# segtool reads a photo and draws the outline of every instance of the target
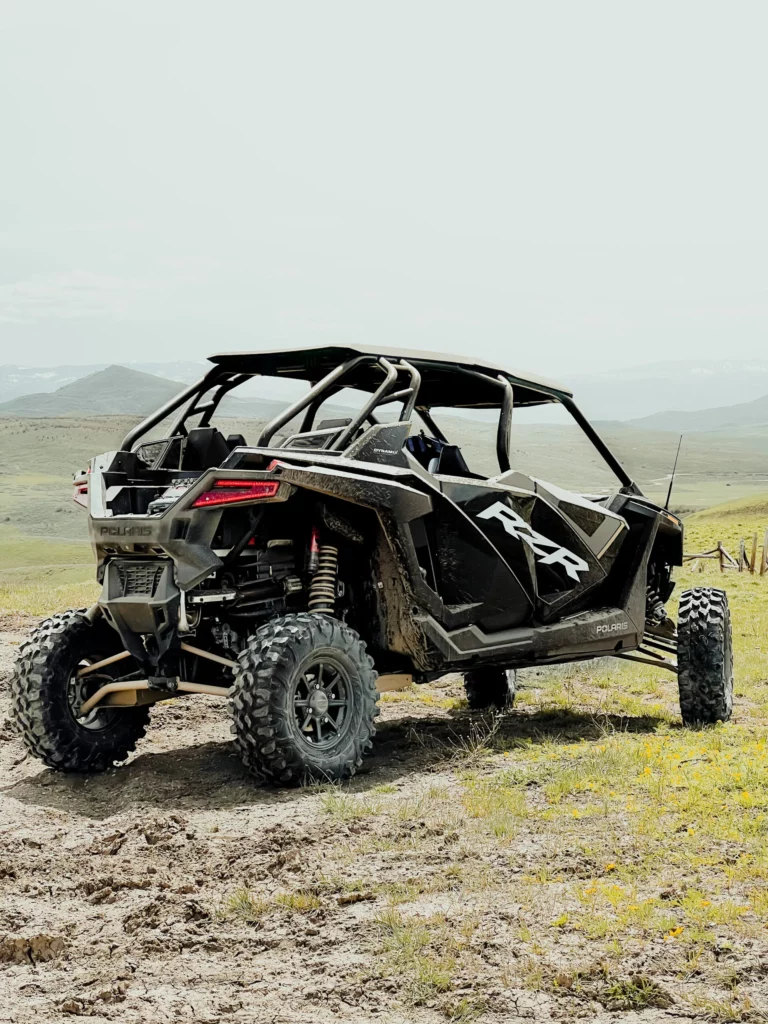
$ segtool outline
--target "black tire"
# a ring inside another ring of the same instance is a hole
[[[65,772],[99,772],[126,758],[146,731],[149,714],[148,706],[132,708],[97,708],[84,717],[77,717],[75,711],[86,698],[106,682],[137,669],[134,659],[124,660],[77,681],[74,673],[82,662],[92,663],[118,652],[123,648],[115,631],[103,621],[89,622],[81,611],[68,611],[44,620],[21,647],[11,682],[12,707],[15,719],[28,750],[50,767]]]
[[[514,670],[506,670],[495,668],[479,668],[464,674],[464,682],[467,700],[470,708],[476,710],[495,708],[502,710],[513,706],[516,693],[516,674]]]
[[[698,587],[683,592],[680,599],[678,619],[678,678],[681,713],[684,725],[689,726],[712,724],[718,721],[726,722],[731,718],[733,705],[733,658],[731,622],[726,592],[718,589]]]
[[[377,707],[376,673],[363,641],[346,624],[329,616],[301,613],[276,618],[259,629],[240,656],[231,697],[232,733],[246,767],[259,778],[294,785],[315,781],[332,781],[352,777],[372,743]]]

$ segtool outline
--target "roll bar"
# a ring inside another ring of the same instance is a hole
[[[336,367],[309,390],[306,394],[302,396],[265,425],[256,443],[256,447],[267,447],[268,443],[277,431],[307,407],[311,405],[315,399],[356,366],[363,362],[376,361],[374,357],[367,355],[361,355],[347,361]]]
[[[496,440],[496,451],[499,468],[502,473],[508,472],[511,468],[510,452],[511,444],[511,428],[514,399],[514,390],[510,381],[500,373],[495,379],[475,371],[468,370],[464,372],[469,375],[481,378],[487,383],[496,384],[503,390]],[[434,424],[430,419],[429,423],[422,413],[422,417],[431,430]],[[443,435],[437,435],[439,439],[444,440]]]
[[[512,417],[514,401],[514,391],[510,382],[500,374],[498,379],[504,390],[497,431],[497,442],[496,446],[498,463],[502,473],[508,472],[511,468],[510,454]]]
[[[301,431],[310,429],[316,412],[322,402],[344,386],[341,382],[344,377],[362,363],[376,363],[384,373],[384,380],[338,437],[329,450],[341,452],[366,418],[374,422],[372,414],[376,406],[397,400],[405,400],[399,421],[407,421],[416,409],[425,424],[435,437],[447,444],[446,437],[432,418],[429,407],[417,404],[422,375],[411,363],[401,359],[394,363],[381,356],[361,354],[347,360],[333,369],[307,392],[264,426],[255,447],[267,447],[274,434],[299,413],[306,410]],[[187,409],[173,422],[170,437],[185,432],[184,422],[190,415],[203,413],[202,425],[206,425],[225,395],[235,387],[256,374],[229,370],[214,366],[195,383],[184,389],[132,429],[122,441],[121,450],[129,452],[140,438],[169,415],[188,403]],[[511,428],[514,403],[514,389],[512,381],[503,374],[494,377],[465,368],[463,372],[499,386],[503,390],[496,442],[496,452],[501,473],[511,470]],[[565,407],[628,493],[641,493],[632,479],[569,395],[559,391],[541,390]],[[397,391],[392,391],[400,371],[410,374],[409,385]],[[220,385],[210,400],[201,405],[197,404],[206,393],[218,384]],[[424,360],[424,365],[431,366],[430,361]]]
[[[198,397],[222,376],[222,370],[218,367],[214,367],[198,381],[181,392],[143,420],[126,435],[121,444],[121,451],[130,451],[134,443],[149,430],[193,397]]]
[[[403,392],[403,396],[410,390],[410,397],[408,402],[404,404],[400,417],[400,422],[409,421],[412,416],[421,383],[421,375],[417,369],[411,364],[405,360],[401,359],[399,365],[409,373],[411,378],[409,388]]]
[[[566,407],[606,463],[622,483],[623,487],[628,489],[630,493],[640,494],[638,487],[575,403],[572,398],[564,395],[560,398],[561,403]]]
[[[417,406],[416,410],[423,421],[432,433],[433,436],[444,443],[448,443],[448,440],[438,425],[433,419],[429,408],[425,406]]]
[[[328,450],[333,451],[339,451],[343,450],[358,428],[367,417],[385,396],[397,379],[398,371],[386,358],[382,357],[376,360],[385,372],[385,379],[353,419],[342,431],[336,439],[330,446]]]

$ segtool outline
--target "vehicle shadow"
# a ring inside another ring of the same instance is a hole
[[[245,770],[231,741],[210,741],[159,751],[140,752],[127,764],[98,776],[60,774],[46,769],[4,788],[0,792],[27,805],[48,807],[93,819],[104,819],[122,812],[148,809],[185,811],[260,806],[266,811],[280,804],[299,804],[317,796],[317,787],[286,789],[260,783]],[[458,709],[445,714],[406,715],[379,723],[374,748],[348,786],[352,792],[360,792],[422,772],[445,770],[473,761],[481,763],[485,750],[500,752],[532,743],[567,743],[600,738],[611,732],[641,733],[654,731],[662,720],[657,718],[583,714],[572,710],[551,710],[493,715]]]
[[[612,733],[652,733],[667,720],[651,716],[627,716],[590,713],[566,709],[546,709],[533,712],[484,713],[458,709],[444,716],[406,717],[384,723],[379,728],[373,755],[366,761],[366,774],[374,773],[379,781],[390,781],[386,776],[414,771],[433,770],[443,765],[459,765],[463,761],[482,761],[484,754],[490,751],[501,753],[532,744],[569,744],[583,740],[598,740]]]

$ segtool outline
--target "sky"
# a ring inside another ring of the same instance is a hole
[[[642,5],[599,0],[463,0],[280,0],[217,0],[6,0],[0,31],[0,362],[37,365],[201,358],[214,351],[356,341],[471,353],[548,376],[666,361],[764,357],[768,330],[768,138],[765,131],[767,6],[763,1],[647,0]]]

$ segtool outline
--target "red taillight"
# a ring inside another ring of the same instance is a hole
[[[88,508],[88,479],[87,474],[90,473],[90,466],[86,471],[75,474],[73,480],[73,500],[82,507]]]
[[[279,481],[252,480],[216,480],[211,489],[198,496],[193,504],[192,508],[209,507],[239,502],[270,498],[276,496],[279,486]]]

